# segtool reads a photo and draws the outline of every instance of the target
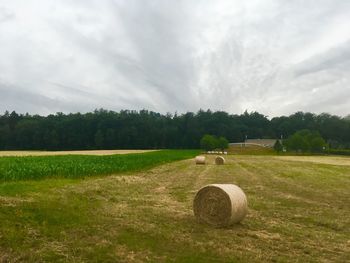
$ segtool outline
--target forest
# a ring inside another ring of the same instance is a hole
[[[245,112],[239,115],[221,111],[201,110],[195,113],[189,112],[182,114],[162,114],[145,110],[138,111],[132,110],[122,110],[118,112],[101,109],[86,113],[74,113],[68,114],[58,113],[45,116],[15,113],[7,111],[0,115],[0,150],[68,150],[101,149],[162,149],[199,148],[202,135],[210,134],[227,138],[229,142],[242,142],[246,138],[288,138],[296,132],[305,129],[317,132],[324,138],[331,148],[338,149],[350,148],[350,118],[331,115],[326,113],[318,114],[297,112],[289,116],[274,117],[270,119],[266,116],[257,112]]]

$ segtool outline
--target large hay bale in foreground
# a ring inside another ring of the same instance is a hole
[[[206,157],[204,156],[196,156],[195,159],[195,163],[198,164],[205,164],[206,162]]]
[[[218,165],[224,165],[225,164],[225,160],[224,157],[220,156],[217,156],[215,159],[215,164]]]
[[[238,186],[231,184],[212,184],[204,187],[199,190],[195,196],[193,206],[194,214],[199,221],[216,227],[221,227],[228,226],[232,224],[240,222],[246,216],[247,212],[247,200],[245,195],[243,191]]]

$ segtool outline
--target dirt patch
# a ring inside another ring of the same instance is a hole
[[[308,162],[324,164],[337,165],[346,166],[350,166],[350,158],[348,157],[344,157],[326,156],[278,156],[273,158],[277,159],[289,161],[295,161]]]
[[[15,207],[15,206],[23,204],[25,202],[33,202],[33,199],[31,198],[26,198],[28,199],[23,198],[11,197],[0,196],[0,207],[3,206]],[[1,260],[0,262],[2,262]]]
[[[84,151],[0,151],[0,157],[3,156],[45,156],[64,155],[103,155],[124,154],[132,154],[150,152],[157,151],[155,150],[88,150]]]

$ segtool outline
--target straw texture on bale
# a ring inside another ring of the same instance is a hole
[[[205,164],[206,162],[206,157],[204,156],[196,156],[195,161],[196,164]]]
[[[218,165],[224,165],[225,164],[225,160],[224,157],[220,156],[217,156],[215,159],[215,164]]]
[[[204,187],[199,190],[196,195],[194,199],[193,206],[195,216],[200,222],[208,224],[217,227],[223,227],[231,225],[239,222],[244,219],[247,213],[247,200],[245,195],[241,188],[235,185],[231,184],[212,184]]]

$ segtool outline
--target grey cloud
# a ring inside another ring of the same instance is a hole
[[[350,112],[349,101],[345,98],[350,97],[350,31],[346,25],[350,25],[350,5],[347,1],[337,0],[303,1],[299,0],[282,2],[277,0],[259,1],[186,1],[155,0],[147,1],[127,0],[49,1],[42,2],[38,8],[33,8],[39,0],[29,0],[24,4],[18,0],[14,0],[0,7],[0,22],[10,18],[14,23],[2,23],[0,27],[0,79],[12,85],[2,85],[0,101],[2,109],[15,109],[37,113],[80,111],[88,111],[102,107],[114,110],[125,108],[134,109],[148,109],[163,112],[174,112],[195,111],[199,108],[230,111],[236,113],[256,110],[270,116],[292,113],[299,110],[319,112],[327,112],[345,115]]]
[[[337,69],[346,71],[350,70],[350,40],[334,48],[332,48],[323,53],[314,56],[307,60],[302,62],[298,67],[295,72],[296,77],[302,76],[308,74],[313,74],[322,71]]]
[[[331,96],[329,93],[330,96],[324,96],[321,98],[319,97],[314,99],[314,101],[310,103],[309,107],[310,111],[315,111],[321,109],[326,105],[331,108],[333,112],[341,113],[341,110],[345,110],[348,106],[350,103],[349,91],[348,90],[344,90],[340,92],[334,91],[333,90]]]
[[[13,110],[24,113],[24,112],[48,114],[58,112],[67,112],[90,111],[93,109],[101,108],[105,105],[112,107],[114,103],[113,98],[99,98],[83,91],[58,84],[54,84],[55,86],[59,86],[61,91],[65,92],[65,97],[51,97],[27,90],[21,87],[0,83],[0,90],[1,98],[0,111],[3,112],[6,110]],[[101,105],[98,100],[104,99],[105,104]],[[128,105],[126,101],[124,105]]]
[[[189,17],[184,6],[184,1],[178,1],[174,7],[174,2],[164,1],[154,1],[149,4],[145,2],[141,3],[138,1],[129,1],[127,5],[116,5],[116,12],[120,16],[123,27],[132,43],[137,55],[138,64],[142,66],[142,74],[145,81],[150,84],[150,89],[155,89],[157,93],[165,94],[158,99],[163,99],[167,100],[169,104],[175,103],[173,110],[178,106],[182,107],[188,105],[193,99],[189,85],[194,72],[192,66],[191,56],[192,52],[191,47],[187,42],[189,37],[188,26],[190,28]]]
[[[58,102],[54,100],[42,95],[36,94],[26,90],[19,88],[15,86],[9,85],[0,82],[0,86],[1,102],[0,109],[2,112],[6,110],[15,110],[19,112],[31,112],[29,111],[48,113],[56,108],[57,103]]]
[[[0,23],[15,19],[15,14],[9,10],[5,8],[0,6]]]

